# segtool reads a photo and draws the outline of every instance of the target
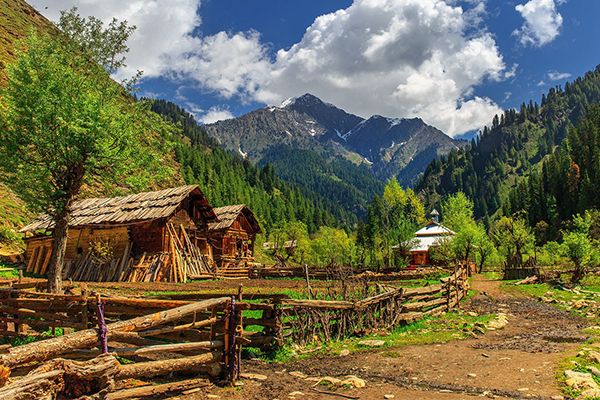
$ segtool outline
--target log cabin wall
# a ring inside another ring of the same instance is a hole
[[[165,219],[161,219],[139,224],[131,225],[129,228],[130,237],[132,244],[132,256],[140,256],[144,253],[148,253],[151,254],[165,251],[169,251],[168,242],[163,238],[166,234],[165,223],[166,223]]]
[[[102,228],[98,229],[90,228],[71,228],[68,233],[67,246],[65,254],[65,259],[72,259],[80,255],[89,252],[90,244],[96,241],[101,241],[112,247],[114,259],[122,256],[129,241],[129,236],[127,227],[119,226],[112,228]],[[53,240],[51,236],[36,237],[25,239],[26,246],[25,259],[29,261],[37,247],[44,246],[51,250]]]

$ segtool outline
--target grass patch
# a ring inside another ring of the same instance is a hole
[[[63,336],[63,328],[56,328],[56,332],[54,336],[52,333],[52,329],[48,327],[48,330],[38,335],[32,335],[10,336],[4,336],[0,337],[0,344],[4,345],[8,344],[14,347],[31,343],[51,338],[57,336]]]
[[[590,351],[600,352],[599,337],[595,336],[584,345],[578,348],[576,355],[564,358],[558,365],[555,376],[558,388],[563,392],[563,394],[572,398],[577,398],[581,394],[582,390],[575,390],[566,383],[567,379],[565,371],[570,370],[583,373],[590,373],[589,367],[600,368],[600,364],[596,363],[587,357]],[[600,378],[591,373],[592,377],[597,384],[600,385]],[[600,330],[595,330],[595,335],[600,334]]]
[[[382,340],[386,343],[380,348],[383,355],[395,358],[402,357],[399,350],[407,346],[446,342],[470,337],[469,332],[471,332],[476,323],[486,323],[495,318],[494,314],[475,316],[469,316],[460,311],[455,311],[433,317],[429,317],[397,328],[387,334],[383,330],[378,334],[343,339],[338,341],[334,340],[327,342],[319,340],[301,347],[296,344],[288,342],[282,347],[270,353],[260,353],[256,356],[266,361],[285,362],[306,358],[316,354],[330,356],[339,356],[342,350],[347,350],[352,353],[366,350],[371,348],[357,344],[363,340]]]

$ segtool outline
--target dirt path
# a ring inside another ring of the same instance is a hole
[[[393,395],[395,399],[412,400],[420,399],[445,400],[464,399],[484,395],[500,399],[532,398],[537,399],[563,398],[553,384],[557,364],[566,352],[572,351],[588,338],[580,332],[587,326],[584,320],[526,297],[513,295],[499,290],[500,282],[487,280],[482,276],[477,276],[472,285],[479,293],[464,305],[465,311],[473,311],[480,314],[504,312],[508,314],[509,324],[502,330],[490,331],[480,337],[443,343],[408,347],[397,350],[398,357],[390,357],[390,349],[359,352],[345,357],[316,357],[287,364],[266,363],[258,361],[246,361],[243,371],[265,375],[267,380],[242,380],[243,385],[235,388],[214,388],[209,395],[213,398],[230,399],[344,399],[316,391],[331,391],[358,399],[384,399],[386,395]],[[312,386],[316,383],[289,373],[297,370],[310,377],[356,375],[367,382],[366,387],[359,389],[328,389],[322,385]],[[179,397],[187,399],[207,398],[205,394],[198,394]]]

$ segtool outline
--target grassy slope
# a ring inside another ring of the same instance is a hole
[[[14,60],[14,45],[16,41],[25,37],[30,30],[34,29],[40,32],[52,32],[56,30],[53,24],[22,0],[0,0],[0,85],[4,83],[6,78],[3,72],[4,66]],[[26,205],[5,186],[0,183],[0,229],[13,229],[23,227],[33,216],[26,208]],[[85,186],[82,191],[82,197],[103,196],[109,196],[123,191],[118,182],[101,182],[97,181],[90,186]],[[152,187],[147,190],[159,189],[183,184],[180,173],[179,166],[174,159],[174,154],[166,155],[166,163],[173,167],[174,173],[170,181],[162,183],[163,187]]]
[[[30,29],[34,29],[40,31],[51,31],[55,28],[46,18],[41,15],[25,2],[21,0],[0,0],[0,70],[0,84],[4,84],[6,78],[3,72],[4,66],[14,60],[14,43],[18,40],[24,38]],[[0,183],[0,227],[7,227],[11,229],[17,228],[23,226],[33,215],[26,210],[24,203],[5,186]]]

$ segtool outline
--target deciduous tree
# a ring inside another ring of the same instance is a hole
[[[154,150],[163,146],[157,135],[149,135],[152,130],[165,132],[169,129],[157,118],[152,118],[130,101],[124,88],[112,80],[108,75],[119,62],[107,67],[94,61],[99,54],[67,36],[39,36],[33,31],[27,39],[17,45],[15,62],[6,68],[7,82],[0,94],[0,178],[34,210],[48,213],[54,219],[53,246],[49,267],[49,289],[55,293],[60,292],[62,270],[67,241],[69,218],[73,201],[77,198],[84,182],[108,176],[121,176],[123,185],[140,188],[146,186],[149,181],[166,177],[166,169],[159,167],[163,163]],[[97,37],[98,46],[116,46],[113,57],[122,51],[130,31],[116,40],[109,31],[96,30],[85,33],[91,37]],[[138,175],[130,172],[146,170]]]

